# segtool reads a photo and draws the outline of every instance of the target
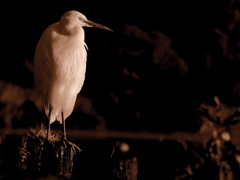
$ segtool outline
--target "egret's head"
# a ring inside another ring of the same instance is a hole
[[[91,21],[86,18],[86,16],[85,16],[81,13],[77,11],[70,11],[66,12],[62,17],[61,16],[60,23],[67,25],[74,26],[79,26],[84,27],[82,26],[90,27],[94,27],[107,30],[112,31],[112,30],[104,26],[97,23]]]

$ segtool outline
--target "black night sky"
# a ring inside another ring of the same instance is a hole
[[[199,127],[194,110],[203,103],[213,104],[213,96],[218,96],[223,104],[239,106],[239,68],[240,64],[238,51],[239,41],[239,23],[233,11],[240,5],[236,2],[222,1],[173,1],[140,2],[124,1],[105,3],[101,1],[97,2],[69,1],[63,2],[51,7],[43,2],[29,4],[25,3],[15,4],[10,4],[2,8],[3,13],[2,40],[3,54],[0,64],[0,81],[20,86],[21,90],[33,88],[33,73],[31,69],[35,47],[42,33],[47,26],[59,20],[63,13],[69,10],[77,10],[84,14],[88,19],[106,26],[114,30],[114,33],[92,28],[85,28],[85,40],[89,48],[85,83],[79,96],[80,110],[76,108],[72,116],[68,119],[84,119],[76,124],[81,128],[92,128],[99,122],[103,120],[108,129],[129,130],[171,131],[175,130],[196,131]],[[80,100],[82,96],[91,105],[90,109],[84,108],[84,103]]]

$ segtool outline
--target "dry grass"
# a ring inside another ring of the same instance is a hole
[[[47,137],[47,129],[42,123],[39,127],[37,124],[36,128],[31,128],[30,127],[31,131],[30,133],[27,133],[27,137],[30,138],[35,138],[46,139]],[[53,143],[56,142],[58,142],[62,140],[61,137],[62,137],[62,133],[59,131],[54,131],[50,130],[49,135],[49,136],[48,140]]]

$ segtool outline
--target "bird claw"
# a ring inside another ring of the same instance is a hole
[[[76,148],[80,153],[82,151],[77,145],[71,142],[66,139],[63,139],[63,143],[65,147],[65,148],[69,146],[71,146],[73,150],[75,155],[76,155]]]

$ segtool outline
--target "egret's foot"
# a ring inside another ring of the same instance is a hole
[[[64,146],[67,147],[67,146],[71,146],[74,152],[74,154],[76,154],[76,150],[78,150],[80,153],[82,151],[77,145],[71,142],[64,138],[63,141]]]

